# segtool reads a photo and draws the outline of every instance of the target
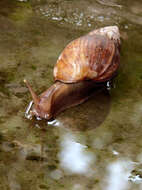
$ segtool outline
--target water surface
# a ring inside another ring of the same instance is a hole
[[[124,190],[142,190],[142,184],[142,87],[142,56],[141,52],[142,48],[142,3],[138,0],[134,1],[130,0],[112,0],[108,2],[107,0],[71,0],[30,0],[32,1],[24,0],[0,0],[0,103],[1,101],[0,111],[0,189],[7,190],[39,190],[43,189],[60,190]],[[24,116],[25,109],[31,99],[30,95],[22,80],[25,78],[29,80],[35,91],[39,94],[53,84],[53,78],[52,73],[54,65],[59,55],[68,42],[96,28],[108,25],[116,25],[120,28],[122,40],[121,57],[121,64],[117,78],[115,80],[115,88],[109,92],[103,91],[97,93],[85,103],[65,111],[57,116],[52,122],[38,121],[35,119],[31,120],[27,120]]]

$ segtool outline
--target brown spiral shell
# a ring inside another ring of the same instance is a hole
[[[56,64],[54,68],[53,74],[55,79],[66,83],[71,83],[78,82],[84,80],[89,80],[89,79],[93,80],[97,82],[107,81],[109,79],[114,75],[118,68],[120,61],[120,55],[118,46],[115,40],[111,39],[105,35],[101,35],[97,34],[94,32],[90,32],[90,33],[71,42],[67,45],[59,57]]]

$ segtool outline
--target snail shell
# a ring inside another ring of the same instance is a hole
[[[25,82],[31,93],[33,99],[34,105],[31,114],[48,120],[55,116],[59,113],[65,109],[76,105],[81,103],[87,99],[91,95],[95,89],[99,87],[98,84],[102,87],[115,75],[120,63],[120,37],[119,30],[117,26],[110,26],[95,30],[82,37],[79,38],[69,43],[65,48],[59,57],[56,64],[54,68],[53,74],[55,81],[53,85],[39,96],[36,95],[31,87],[25,79]],[[29,106],[27,110],[29,111]]]
[[[73,83],[78,82],[84,80],[88,80],[90,79],[95,81],[93,82],[100,82],[105,81],[112,77],[117,70],[120,62],[119,56],[119,50],[118,46],[120,42],[119,35],[118,36],[114,38],[113,36],[114,32],[120,33],[118,31],[118,27],[114,26],[112,31],[108,33],[107,32],[113,28],[111,27],[107,27],[106,26],[105,31],[100,30],[96,30],[88,34],[73,41],[67,45],[59,57],[56,64],[54,68],[53,74],[55,79],[66,83]]]

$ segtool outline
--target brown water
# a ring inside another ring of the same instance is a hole
[[[40,189],[60,190],[142,190],[142,71],[142,2],[139,0],[131,1],[133,0],[77,0],[47,0],[18,0],[0,0],[0,100],[1,104],[0,109],[0,190],[42,190]],[[61,113],[56,119],[48,123],[44,121],[28,120],[24,117],[26,107],[31,99],[30,95],[23,81],[24,78],[28,79],[37,93],[39,94],[50,86],[53,82],[52,71],[58,57],[61,52],[68,42],[96,28],[105,26],[108,25],[115,25],[119,26],[122,38],[121,59],[121,66],[117,77],[115,83],[116,88],[112,89],[110,94],[105,91],[95,94],[95,96],[85,103]]]

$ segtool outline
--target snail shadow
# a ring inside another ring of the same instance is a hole
[[[59,114],[56,118],[60,124],[61,125],[64,127],[70,128],[72,130],[84,131],[94,129],[100,126],[105,120],[110,111],[111,103],[111,97],[109,93],[106,89],[102,89],[104,90],[96,90],[96,92],[85,102],[77,106],[70,108]]]
[[[67,128],[74,131],[83,131],[92,130],[100,126],[105,120],[110,111],[111,103],[111,97],[108,91],[103,87],[101,88],[97,87],[91,97],[83,103],[79,105],[69,108],[64,111],[60,113],[53,119],[47,122],[47,120],[43,119],[38,121],[35,118],[31,120],[30,121],[31,126],[35,126],[45,131],[52,127],[53,126],[51,125],[60,127]]]

